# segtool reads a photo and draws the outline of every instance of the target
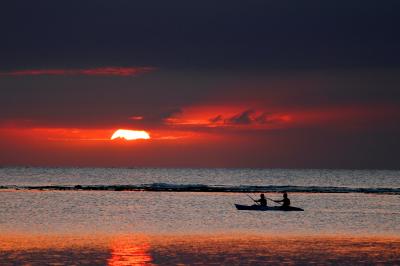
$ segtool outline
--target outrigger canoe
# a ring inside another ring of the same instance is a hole
[[[237,210],[244,210],[263,211],[304,211],[304,209],[296,207],[288,206],[290,207],[274,206],[266,206],[254,205],[248,206],[250,205],[245,205],[235,204]]]

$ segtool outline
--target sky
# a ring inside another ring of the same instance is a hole
[[[11,166],[188,167],[338,168],[363,169],[400,169],[400,66],[399,1],[286,1],[253,0],[183,1],[88,0],[84,1],[17,0],[1,3],[0,15],[0,166]],[[117,129],[143,130],[150,134],[150,139],[127,140],[110,138]]]

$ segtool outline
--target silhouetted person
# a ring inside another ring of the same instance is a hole
[[[263,193],[261,194],[260,195],[260,199],[256,200],[255,201],[255,202],[259,202],[261,206],[267,206],[267,201]]]
[[[289,207],[290,205],[290,199],[288,197],[286,192],[283,193],[283,198],[282,200],[278,200],[274,202],[280,202],[284,203],[282,205],[282,207]]]

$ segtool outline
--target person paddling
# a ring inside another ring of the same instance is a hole
[[[258,202],[259,202],[261,206],[267,206],[267,201],[264,194],[262,194],[264,193],[260,194],[260,199],[256,200],[253,201]]]
[[[278,200],[274,202],[280,202],[284,203],[282,205],[282,207],[289,207],[290,205],[290,199],[288,197],[286,192],[283,193],[283,198],[282,200]]]

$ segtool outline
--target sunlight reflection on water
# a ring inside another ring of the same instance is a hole
[[[196,264],[205,265],[280,265],[284,264],[297,265],[327,265],[396,264],[400,263],[400,238],[328,236],[321,237],[283,236],[285,237],[263,235],[263,236],[241,234],[239,235],[184,235],[178,236],[150,235],[83,236],[42,236],[24,235],[14,236],[10,235],[0,237],[0,259],[1,265],[108,265],[112,266],[121,265],[191,265]]]

